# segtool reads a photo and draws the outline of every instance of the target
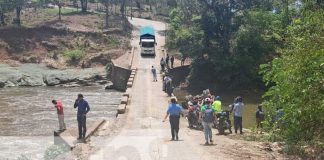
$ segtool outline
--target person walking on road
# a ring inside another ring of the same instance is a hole
[[[153,81],[156,82],[157,82],[157,72],[154,66],[153,65],[151,71],[153,75]]]
[[[215,111],[212,107],[210,98],[206,98],[205,101],[205,105],[202,106],[201,111],[202,123],[204,129],[205,141],[206,139],[205,145],[208,145],[210,142],[211,144],[213,143],[212,136],[212,128],[213,122],[215,117],[214,116]]]
[[[171,68],[174,68],[174,65],[173,67],[174,63],[174,59],[175,60],[174,56],[171,56],[170,60],[171,64]]]
[[[171,127],[171,132],[172,138],[171,140],[177,140],[178,142],[179,138],[178,134],[179,132],[179,128],[180,114],[182,114],[182,112],[181,108],[179,104],[177,104],[177,100],[176,97],[172,97],[171,99],[171,103],[168,108],[167,113],[163,121],[164,123],[168,116],[169,118],[169,119]]]
[[[242,117],[244,105],[242,97],[238,96],[240,97],[237,97],[237,103],[234,104],[233,113],[234,111],[234,126],[235,132],[236,134],[238,129],[240,130],[240,134],[243,134],[242,125]]]
[[[84,139],[86,134],[86,116],[90,109],[89,105],[87,101],[82,98],[84,98],[82,94],[78,94],[78,98],[76,99],[74,104],[74,108],[78,108],[77,113],[77,117],[78,125],[79,135],[78,139]]]
[[[59,131],[63,131],[66,130],[66,126],[64,120],[64,115],[62,102],[58,100],[52,100],[52,102],[54,105],[54,106],[57,110],[59,125]]]
[[[166,67],[169,68],[169,62],[170,58],[168,54],[167,55],[165,59],[166,63]]]

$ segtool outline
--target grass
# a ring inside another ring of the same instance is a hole
[[[117,39],[111,38],[109,38],[107,44],[108,48],[117,48],[120,44],[120,43]]]
[[[74,49],[72,50],[66,50],[63,54],[64,56],[70,58],[72,60],[80,59],[83,55],[84,53],[84,51],[80,49]]]

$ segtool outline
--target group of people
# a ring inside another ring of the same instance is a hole
[[[161,70],[164,71],[166,69],[174,68],[174,63],[175,57],[173,55],[171,56],[170,57],[168,53],[165,58],[162,57],[160,61]],[[171,63],[171,67],[170,65]]]
[[[206,146],[213,143],[213,138],[212,129],[213,125],[217,119],[216,117],[217,113],[222,112],[222,104],[220,96],[215,96],[210,94],[209,90],[204,90],[202,95],[196,96],[187,96],[186,98],[188,106],[187,108],[189,112],[192,111],[197,111],[200,123],[202,123],[205,141]],[[168,107],[167,114],[163,121],[169,116],[170,123],[171,129],[172,140],[178,140],[179,124],[180,115],[182,114],[181,106],[176,102],[176,98],[172,96],[170,106]],[[242,121],[244,105],[242,96],[237,96],[227,110],[228,112],[233,114],[234,124],[234,131],[236,135],[238,133],[243,134],[243,128]],[[262,128],[262,122],[264,121],[265,117],[263,110],[261,105],[259,105],[256,114],[256,120],[257,128]],[[230,125],[230,133],[232,133]]]
[[[76,99],[74,104],[74,108],[77,108],[77,118],[79,135],[78,140],[84,140],[86,135],[86,116],[90,109],[88,102],[85,100],[82,94],[78,94],[77,99]],[[59,131],[61,132],[67,129],[64,121],[64,111],[62,102],[59,100],[52,100],[52,102],[57,110],[59,125]]]

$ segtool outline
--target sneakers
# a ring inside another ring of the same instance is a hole
[[[210,140],[210,143],[213,144],[213,140]]]
[[[179,139],[178,135],[177,137],[176,135],[176,141],[180,140]]]
[[[209,142],[207,141],[206,140],[205,145],[209,145]]]

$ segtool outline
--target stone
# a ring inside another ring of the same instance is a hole
[[[128,97],[127,96],[123,96],[121,100],[121,104],[127,104],[128,102]]]
[[[126,110],[126,104],[120,104],[117,109],[118,114],[124,114]]]
[[[0,81],[0,88],[4,88],[6,85],[6,83],[2,81]]]
[[[133,82],[127,82],[127,88],[131,88],[133,84]]]
[[[105,86],[106,91],[107,90],[112,89],[114,88],[114,84],[113,83],[109,81]]]

